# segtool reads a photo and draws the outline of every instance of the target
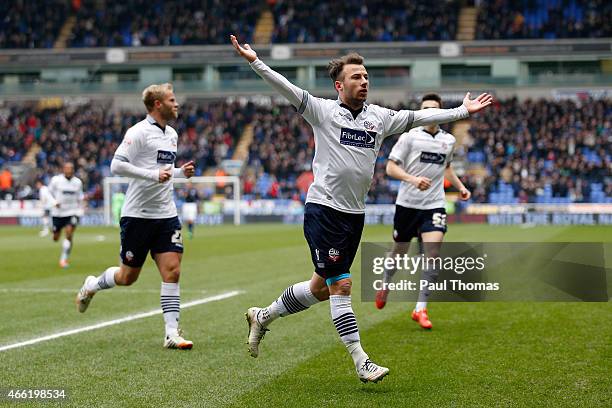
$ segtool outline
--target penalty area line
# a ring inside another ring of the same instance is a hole
[[[149,317],[162,314],[162,309],[158,309],[138,314],[129,315],[125,317],[102,322],[95,324],[78,328],[52,334],[31,339],[26,341],[0,346],[0,352],[23,347],[68,336],[124,323]],[[203,304],[222,300],[236,296],[244,292],[236,290],[188,302],[181,305],[181,309],[185,309]]]

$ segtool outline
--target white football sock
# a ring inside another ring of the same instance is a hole
[[[311,306],[319,302],[319,301],[312,293],[310,289],[310,281],[304,281],[290,286],[284,291],[282,295],[269,306],[261,310],[258,314],[257,318],[260,324],[266,326],[278,318],[303,311],[307,309]]]
[[[355,366],[359,367],[368,357],[364,351],[360,343],[360,336],[355,316],[351,304],[351,296],[337,295],[330,295],[330,307],[332,320],[342,341],[345,345],[350,354],[353,359]]]
[[[72,246],[72,242],[68,239],[64,239],[62,243],[62,252],[60,260],[62,261],[66,261],[69,257]]]
[[[96,292],[100,290],[109,289],[116,285],[115,280],[115,273],[121,269],[117,266],[107,268],[98,278],[96,282],[92,286],[87,288],[88,290]]]
[[[178,283],[170,283],[162,282],[161,285],[160,301],[165,323],[166,336],[174,335],[178,335],[178,329],[180,313],[180,289]]]

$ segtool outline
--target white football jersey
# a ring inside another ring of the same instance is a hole
[[[389,158],[398,164],[409,174],[414,176],[431,178],[431,187],[423,192],[410,183],[402,181],[395,204],[408,208],[423,209],[445,208],[444,177],[445,168],[451,163],[456,138],[452,135],[439,128],[434,135],[426,131],[424,127],[419,127],[402,134],[390,153]]]
[[[163,167],[173,170],[176,158],[178,137],[177,132],[171,127],[167,125],[163,131],[151,116],[147,115],[145,119],[128,129],[122,142],[115,152],[114,159],[129,163],[140,168],[150,170],[158,170]],[[165,183],[150,180],[131,178],[129,184],[121,214],[123,216],[139,218],[156,219],[171,218],[177,216],[177,211],[173,196],[173,184],[171,180]]]
[[[49,186],[49,191],[55,200],[54,205],[51,209],[51,215],[54,217],[58,217],[81,216],[83,212],[82,203],[84,198],[82,181],[78,177],[74,176],[68,179],[62,174],[52,177]],[[55,203],[59,204],[59,207],[55,206]]]
[[[364,104],[363,108],[355,118],[347,107],[338,100],[326,99],[315,97],[298,87],[257,59],[250,65],[264,80],[286,97],[313,128],[315,143],[315,152],[313,163],[314,180],[308,191],[306,202],[322,204],[347,213],[364,213],[366,196],[372,181],[377,156],[383,141],[387,136],[404,132],[415,126],[447,122],[469,117],[468,109],[463,106],[452,109],[428,109],[416,111],[404,110],[396,111],[372,104]]]

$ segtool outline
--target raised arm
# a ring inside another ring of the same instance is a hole
[[[284,97],[297,109],[299,113],[303,113],[308,99],[308,92],[300,88],[288,81],[285,77],[273,70],[257,58],[256,52],[251,48],[249,44],[240,45],[234,35],[230,35],[232,44],[239,54],[248,61],[252,69],[268,84]]]
[[[404,110],[394,112],[390,120],[386,129],[386,134],[390,135],[404,132],[413,127],[446,123],[466,118],[471,114],[477,112],[492,104],[492,96],[486,93],[481,94],[474,100],[470,100],[470,93],[468,92],[465,97],[461,106],[453,109],[439,109],[431,108],[414,111]]]

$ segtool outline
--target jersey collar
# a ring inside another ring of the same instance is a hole
[[[155,120],[150,114],[147,114],[146,119],[149,123],[155,126],[156,126],[165,133],[165,127],[163,127],[158,123]]]
[[[434,139],[441,131],[441,129],[438,125],[437,131],[435,133],[431,133],[423,126],[421,126],[421,130],[426,133],[433,137]]]
[[[367,111],[367,104],[364,102],[362,109],[354,110],[344,103],[338,98],[336,102],[339,106],[348,110],[351,114],[354,120],[355,119],[356,119],[359,114],[364,111]]]

